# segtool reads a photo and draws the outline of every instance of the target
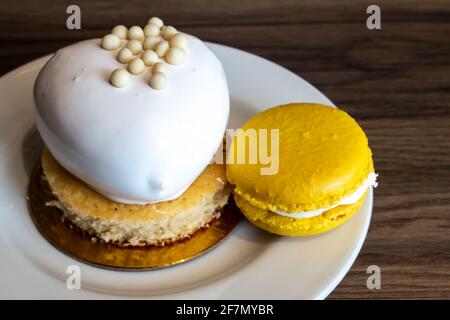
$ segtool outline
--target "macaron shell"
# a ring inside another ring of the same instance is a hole
[[[323,233],[337,227],[349,219],[352,215],[356,213],[361,206],[367,194],[367,191],[356,204],[339,206],[325,212],[321,215],[310,218],[299,219],[291,218],[279,215],[267,210],[260,209],[254,206],[238,195],[234,196],[237,205],[246,218],[253,224],[258,227],[271,233],[286,236],[308,236]]]
[[[284,105],[269,109],[255,116],[244,125],[242,129],[279,129],[279,168],[277,173],[273,175],[261,175],[260,169],[269,166],[258,161],[254,164],[237,164],[235,159],[228,159],[227,172],[227,177],[230,182],[235,185],[235,193],[258,208],[274,211],[278,210],[286,212],[307,211],[331,206],[356,190],[374,169],[370,150],[366,136],[355,120],[344,111],[326,105],[297,103]],[[231,148],[236,148],[236,139],[232,140]],[[248,152],[248,142],[245,150]]]

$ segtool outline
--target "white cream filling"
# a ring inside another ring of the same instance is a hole
[[[300,211],[292,213],[289,213],[281,211],[272,211],[279,215],[288,217],[301,219],[302,218],[309,218],[314,217],[320,215],[324,212],[334,208],[341,205],[348,205],[356,203],[365,193],[369,187],[377,187],[377,178],[378,174],[371,172],[368,177],[360,187],[353,193],[332,206],[309,211]]]

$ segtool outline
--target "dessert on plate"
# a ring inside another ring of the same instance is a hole
[[[258,227],[275,234],[291,236],[306,236],[325,232],[338,226],[351,217],[361,206],[366,196],[368,188],[376,185],[376,180],[371,153],[366,136],[361,128],[351,116],[337,108],[316,104],[293,103],[272,108],[258,114],[247,122],[242,129],[268,130],[273,129],[278,130],[279,168],[275,174],[261,174],[261,168],[265,166],[259,159],[254,163],[237,163],[237,151],[228,155],[227,168],[227,178],[234,187],[234,197],[237,205],[248,220]],[[231,148],[238,151],[238,139],[233,139]],[[249,154],[249,142],[244,147]]]
[[[34,86],[35,115],[37,127],[46,145],[41,158],[42,180],[53,195],[38,203],[58,208],[57,215],[93,239],[126,247],[154,246],[158,248],[192,236],[197,231],[210,225],[222,215],[232,193],[239,209],[250,222],[262,229],[279,235],[304,236],[326,232],[342,224],[360,208],[370,187],[376,186],[376,176],[366,135],[353,118],[340,109],[320,104],[296,103],[278,106],[257,114],[242,127],[241,133],[250,130],[267,133],[265,141],[271,141],[271,158],[276,157],[277,169],[273,172],[264,171],[267,159],[257,158],[256,162],[239,162],[234,157],[249,156],[255,149],[261,157],[262,140],[241,146],[235,136],[231,144],[226,164],[210,164],[217,151],[222,149],[223,137],[229,114],[229,95],[227,83],[221,63],[201,40],[164,24],[160,18],[152,17],[144,28],[119,25],[101,39],[82,41],[57,51],[40,72]],[[89,243],[90,262],[100,261],[110,267],[110,247],[99,250],[78,233],[73,233]],[[219,242],[239,220],[234,218],[216,234],[214,227],[209,229],[212,235],[207,247]],[[176,262],[169,251],[165,251],[162,265],[157,258],[151,266],[169,265],[190,258],[189,254],[179,255]],[[132,263],[114,263],[120,267],[134,266],[147,267],[135,259]],[[140,258],[147,253],[134,249]],[[127,259],[131,251],[119,253]],[[196,247],[194,256],[203,250]]]
[[[56,199],[47,204],[61,209],[65,219],[83,231],[106,242],[135,246],[166,244],[189,237],[197,230],[206,226],[220,215],[230,193],[226,182],[224,165],[208,165],[221,144],[229,113],[229,95],[226,79],[221,63],[202,41],[191,35],[180,32],[171,26],[165,26],[161,19],[153,17],[144,28],[117,26],[101,39],[85,40],[58,50],[40,72],[35,83],[34,92],[36,125],[46,145],[42,158],[43,178],[47,180]]]

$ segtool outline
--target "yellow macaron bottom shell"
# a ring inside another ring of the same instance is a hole
[[[337,227],[346,221],[357,212],[366,198],[367,192],[355,203],[350,205],[342,205],[326,211],[320,215],[309,218],[293,218],[282,216],[268,210],[257,208],[235,193],[234,197],[237,205],[246,218],[253,224],[258,227],[271,233],[284,236],[307,236],[314,235],[326,232]]]

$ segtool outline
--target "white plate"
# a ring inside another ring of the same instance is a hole
[[[104,270],[86,265],[72,259],[55,249],[38,233],[29,216],[26,201],[26,194],[30,171],[39,158],[42,143],[33,126],[32,99],[32,90],[34,79],[48,57],[44,57],[27,64],[3,76],[0,81],[0,298],[58,298],[62,299],[85,298],[126,298],[249,299],[323,299],[337,286],[351,266],[360,250],[368,230],[372,207],[372,190],[358,213],[342,226],[325,234],[303,238],[291,238],[274,236],[259,230],[246,222],[241,222],[226,241],[218,247],[205,255],[188,263],[161,270],[140,272],[124,272]],[[215,44],[209,45],[223,63],[230,86],[232,107],[229,128],[237,128],[254,114],[272,106],[297,101],[332,104],[327,98],[303,79],[278,65],[246,52]],[[66,268],[70,265],[79,265],[81,269],[81,290],[66,290]]]

